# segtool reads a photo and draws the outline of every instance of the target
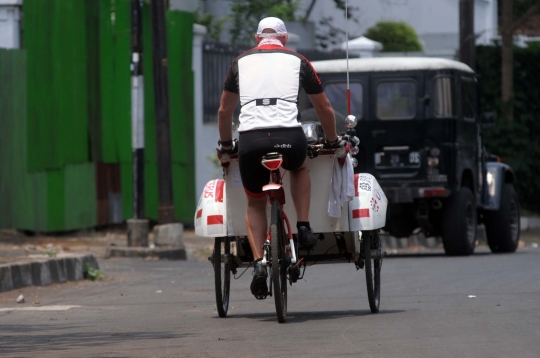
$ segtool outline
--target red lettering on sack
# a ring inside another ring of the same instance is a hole
[[[203,197],[206,198],[210,198],[214,197],[214,193],[215,185],[216,180],[210,182],[205,186],[204,191]]]

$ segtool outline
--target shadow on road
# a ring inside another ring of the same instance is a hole
[[[309,321],[318,321],[350,317],[369,316],[374,315],[368,310],[345,310],[341,311],[333,311],[293,312],[287,312],[287,323],[291,324],[298,323],[303,323]],[[227,319],[242,318],[246,318],[255,319],[263,321],[277,321],[276,314],[274,313],[247,313],[245,314],[235,314],[229,315]],[[375,315],[383,315],[407,312],[403,310],[383,310]],[[219,318],[218,316],[213,318]]]
[[[490,252],[477,252],[470,256],[449,256],[442,252],[436,251],[438,252],[419,252],[409,253],[411,252],[403,253],[390,254],[384,258],[386,259],[399,258],[434,258],[438,257],[451,259],[454,258],[461,258],[468,257],[472,258],[476,256],[485,256],[494,255]]]
[[[113,345],[120,342],[138,341],[145,340],[153,340],[176,339],[190,336],[190,334],[178,334],[159,331],[155,332],[143,332],[139,331],[125,332],[102,332],[104,331],[73,332],[85,328],[80,326],[67,325],[62,327],[46,325],[4,325],[0,327],[0,356],[11,354],[27,354],[33,352],[45,352],[71,350],[80,348],[106,346]]]

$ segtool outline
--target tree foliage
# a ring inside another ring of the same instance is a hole
[[[380,21],[375,25],[367,29],[364,36],[372,40],[379,42],[384,46],[383,51],[386,52],[403,52],[422,51],[423,47],[420,43],[419,38],[414,28],[404,22]]]
[[[215,41],[219,41],[221,32],[224,24],[227,19],[225,16],[219,19],[215,19],[213,15],[209,13],[200,14],[198,9],[194,13],[194,23],[202,25],[206,27],[208,32],[206,35]]]
[[[233,44],[249,44],[253,42],[253,36],[258,23],[263,18],[269,16],[279,17],[284,21],[307,21],[311,12],[318,0],[311,0],[304,13],[298,14],[302,0],[232,0],[231,13],[230,17],[232,24],[230,31]],[[326,48],[330,45],[343,41],[345,36],[345,31],[339,26],[334,25],[332,16],[325,16],[319,22],[316,35],[318,48]],[[357,21],[353,13],[359,8],[350,5],[346,10],[345,0],[333,0],[335,7],[340,10],[347,13],[350,20]]]
[[[521,32],[523,31],[522,27],[532,15],[540,12],[540,2],[537,0],[501,0],[499,3],[500,32],[502,40],[502,45],[501,49],[502,55],[501,73],[502,79],[502,88],[501,97],[503,102],[505,103],[504,110],[505,117],[512,121],[514,116],[512,102],[514,94],[513,81],[514,76],[513,41],[513,35],[517,30]]]
[[[326,49],[348,40],[346,32],[342,27],[334,24],[334,18],[331,16],[323,16],[319,21],[315,36],[317,41],[316,46],[320,49]],[[334,0],[336,8],[343,12],[343,21],[338,21],[344,26],[345,13],[348,20],[358,23],[358,19],[356,15],[360,8],[353,6],[345,7],[345,0]],[[351,36],[349,33],[349,39],[358,36]]]
[[[540,86],[540,67],[536,64],[540,63],[540,45],[532,45],[526,48],[514,47],[514,73],[515,95],[509,103],[503,104],[501,97],[501,51],[500,47],[477,47],[477,70],[479,77],[481,106],[483,111],[496,111],[500,115],[497,125],[486,132],[486,147],[493,153],[500,156],[502,161],[510,165],[515,171],[517,180],[515,185],[519,196],[521,205],[527,210],[540,211],[540,147],[540,122],[537,117],[540,112]],[[512,121],[503,115],[507,110],[506,106],[512,106],[514,116]]]
[[[211,14],[206,13],[201,14],[199,10],[195,10],[195,23],[206,26],[208,30],[208,36],[214,40],[219,41],[221,32],[224,27],[225,23],[230,22],[230,26],[229,31],[231,35],[231,42],[234,44],[251,45],[254,43],[254,34],[257,27],[258,23],[262,18],[270,16],[278,17],[284,21],[308,21],[310,15],[318,0],[310,0],[307,7],[300,11],[302,0],[231,0],[231,12],[218,19]],[[332,16],[326,16],[319,20],[316,32],[317,46],[324,49],[331,45],[336,44],[345,40],[345,31],[339,26],[334,25]],[[358,23],[358,19],[354,16],[358,8],[353,6],[346,7],[345,0],[332,0],[336,8],[347,14],[349,19]]]
[[[513,7],[512,12],[513,24],[514,30],[518,30],[521,25],[531,16],[538,13],[540,10],[540,4],[538,0],[513,0]],[[502,1],[498,1],[499,20],[505,15],[502,11]]]
[[[254,39],[253,37],[258,24],[261,19],[270,16],[278,17],[284,21],[291,21],[296,20],[295,13],[300,5],[300,0],[232,0],[231,15],[232,26],[230,30],[233,44],[248,44],[253,43]]]

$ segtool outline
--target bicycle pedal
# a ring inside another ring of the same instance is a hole
[[[268,294],[259,294],[261,295],[257,294],[259,295],[255,295],[255,298],[258,300],[263,300],[267,298]]]
[[[296,266],[289,268],[289,281],[292,283],[296,283],[300,276],[300,271],[298,267]]]

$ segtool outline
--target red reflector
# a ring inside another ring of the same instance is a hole
[[[370,216],[369,211],[369,209],[354,209],[352,213],[353,219],[359,218],[368,217]]]
[[[223,224],[223,215],[211,215],[207,217],[207,223],[208,225],[219,224]]]
[[[422,189],[423,191],[423,197],[444,197],[446,194],[446,190],[443,188],[425,188],[427,189]]]
[[[281,165],[283,160],[281,159],[276,159],[272,160],[266,160],[262,161],[263,166],[270,170],[274,170],[278,169]]]
[[[201,209],[199,210],[198,210],[196,215],[196,219],[200,218],[202,215],[202,209]]]

